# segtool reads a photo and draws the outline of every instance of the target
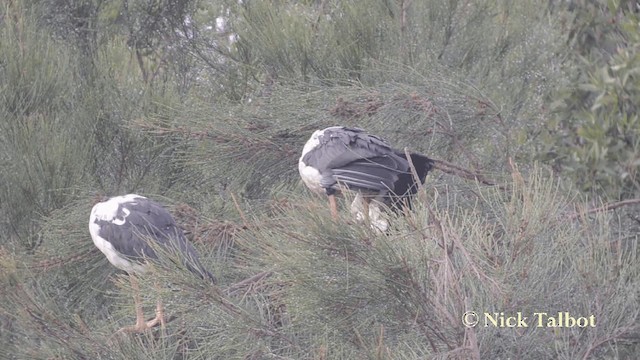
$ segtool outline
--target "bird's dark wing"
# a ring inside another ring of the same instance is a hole
[[[399,173],[408,172],[408,162],[401,157],[382,139],[376,136],[368,134],[359,129],[341,128],[334,129],[327,129],[319,139],[319,145],[314,149],[308,152],[303,159],[306,164],[319,170],[322,176],[321,187],[330,188],[339,182],[347,186],[372,191],[384,191],[392,189]]]
[[[348,186],[371,191],[394,191],[394,185],[398,178],[398,175],[406,172],[407,163],[402,161],[402,159],[392,154],[356,160],[341,167],[333,169],[333,178],[338,182]]]
[[[159,204],[146,198],[136,198],[135,201],[120,204],[117,216],[113,221],[95,220],[100,225],[99,236],[108,240],[118,253],[132,260],[157,259],[155,248],[159,246],[165,251],[178,253],[189,270],[199,275],[213,280],[213,276],[201,265],[197,251],[187,240],[182,231],[176,224],[170,213]],[[149,245],[152,240],[157,245]]]

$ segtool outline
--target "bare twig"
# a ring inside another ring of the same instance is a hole
[[[571,215],[569,219],[574,219],[582,215],[594,213],[607,211],[611,210],[625,206],[637,204],[640,204],[640,198],[636,198],[634,199],[630,199],[617,202],[608,203],[603,206],[595,208],[589,209],[583,212],[577,212]]]
[[[474,180],[486,185],[493,186],[497,186],[500,190],[505,190],[508,188],[504,185],[498,185],[495,181],[488,179],[482,174],[476,173],[453,164],[442,160],[433,159],[435,168],[449,174],[455,175],[467,179]]]
[[[243,212],[240,207],[238,202],[234,194],[232,192],[230,193],[236,209],[241,217],[245,228],[249,229],[249,223],[246,218]]]
[[[473,327],[465,327],[464,344],[470,351],[472,356],[472,359],[477,360],[481,359],[478,343],[477,333]],[[471,309],[471,302],[469,298],[465,296],[465,309]]]
[[[380,331],[376,352],[376,358],[380,359],[385,358],[383,355],[385,349],[384,344],[384,325],[380,324]]]
[[[423,185],[417,173],[417,171],[412,161],[409,151],[407,147],[404,148],[405,155],[410,167],[413,176],[415,181],[416,181],[418,188],[419,192],[423,189]]]
[[[246,279],[232,285],[227,288],[225,292],[230,295],[241,288],[250,285],[254,284],[273,275],[273,271],[263,271]]]
[[[314,36],[318,34],[319,25],[321,20],[324,15],[327,0],[322,0],[319,6],[318,10],[318,14],[316,18],[316,19],[312,25],[312,28],[314,32]]]
[[[135,53],[137,62],[142,74],[144,84],[148,84],[148,75],[144,65],[144,61],[142,55],[139,50],[140,49],[136,49]]]
[[[591,343],[585,352],[583,358],[584,360],[588,359],[594,350],[603,344],[611,342],[623,337],[626,334],[630,332],[637,327],[631,326],[626,326],[621,328],[616,329],[612,334],[601,339],[597,339]]]
[[[54,268],[65,266],[71,263],[88,259],[96,249],[90,247],[90,249],[64,257],[48,259],[46,260],[40,261],[30,266],[30,268],[35,269],[40,269],[44,271],[48,271]]]

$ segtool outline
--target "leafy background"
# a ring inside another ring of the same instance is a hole
[[[10,359],[193,359],[361,359],[486,358],[633,359],[640,349],[638,261],[640,133],[637,109],[640,91],[640,34],[637,2],[593,0],[555,1],[268,0],[262,1],[188,0],[9,0],[0,10],[0,357]],[[332,221],[325,199],[310,194],[299,181],[296,162],[304,142],[315,129],[337,124],[362,127],[395,143],[454,166],[432,171],[412,213],[396,217],[388,234],[379,234],[351,221],[342,199],[342,219]],[[161,295],[171,319],[167,327],[138,335],[118,336],[114,331],[133,322],[134,309],[128,277],[111,266],[90,240],[87,224],[91,206],[102,197],[134,192],[159,200],[168,207],[220,282],[214,288],[171,264],[159,264],[141,282],[148,314]],[[512,314],[568,311],[576,316],[596,315],[595,328],[464,328],[461,319],[465,311]]]

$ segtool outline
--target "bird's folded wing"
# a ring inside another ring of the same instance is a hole
[[[99,233],[100,237],[106,239],[117,252],[123,256],[132,259],[141,258],[156,259],[157,255],[152,246],[148,243],[156,238],[161,245],[168,241],[168,235],[164,233],[147,222],[142,221],[136,214],[134,210],[127,218],[125,224],[117,224],[107,221],[99,221],[100,229]]]
[[[160,246],[187,254],[194,251],[184,237],[182,230],[178,228],[170,214],[160,207],[150,202],[140,202],[142,204],[130,205],[126,208],[129,212],[124,222],[119,224],[111,221],[99,221],[101,237],[108,240],[116,251],[129,258],[144,258],[155,259],[157,256],[151,241]]]
[[[341,167],[333,169],[333,176],[334,180],[349,187],[356,187],[364,190],[377,191],[389,191],[393,189],[395,181],[398,179],[398,175],[404,172],[404,165],[398,157],[387,155],[363,159],[356,160]]]
[[[329,132],[320,138],[320,142],[318,146],[306,154],[302,159],[304,163],[317,169],[321,172],[328,170],[342,167],[357,160],[377,157],[392,153],[394,152],[380,140],[373,137],[350,132],[343,132],[337,133]]]

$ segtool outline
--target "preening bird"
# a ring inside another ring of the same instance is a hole
[[[423,155],[414,153],[408,154],[417,174],[417,180],[413,175],[407,158],[404,152],[392,148],[390,144],[380,137],[369,134],[362,129],[335,126],[315,131],[305,145],[299,160],[299,172],[304,183],[313,191],[327,193],[329,200],[332,214],[335,219],[338,215],[335,194],[339,191],[345,190],[356,191],[356,197],[350,208],[358,220],[369,218],[373,227],[385,232],[389,224],[381,215],[380,202],[396,209],[401,209],[404,203],[409,207],[410,197],[417,192],[417,181],[424,183],[427,174],[433,166],[433,160]]]
[[[162,301],[158,298],[155,318],[145,322],[142,306],[139,287],[136,276],[145,272],[149,261],[158,260],[158,255],[154,249],[161,249],[169,253],[175,253],[189,270],[200,277],[215,283],[215,277],[203,267],[199,260],[199,255],[193,246],[189,243],[171,215],[161,204],[136,194],[129,194],[111,198],[94,206],[91,212],[89,224],[89,231],[94,243],[105,255],[111,264],[128,273],[134,293],[133,295],[136,309],[136,325],[121,328],[120,332],[142,332],[157,325],[164,326],[165,322]]]

